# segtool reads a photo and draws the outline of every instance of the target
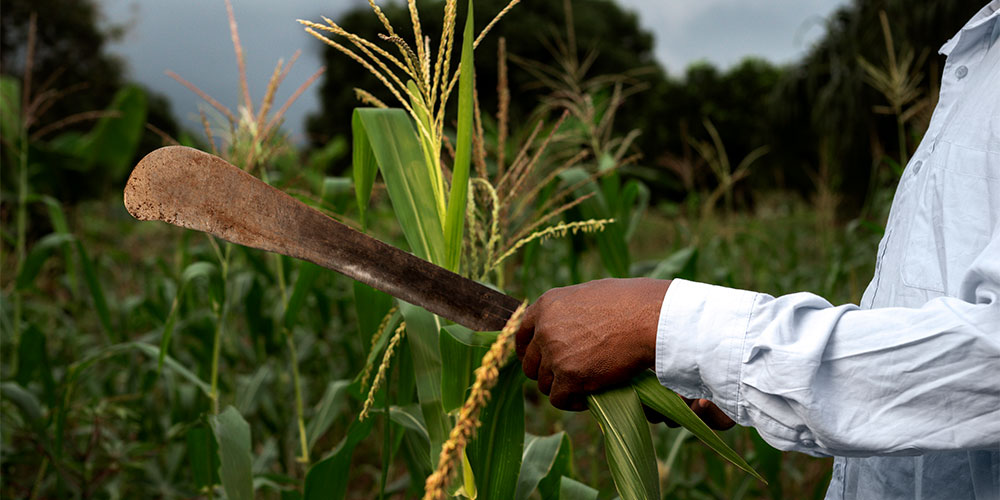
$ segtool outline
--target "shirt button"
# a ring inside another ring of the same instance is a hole
[[[962,65],[957,68],[955,73],[957,78],[960,79],[964,78],[968,73],[968,69],[966,66]]]
[[[913,165],[913,173],[914,175],[918,174],[922,166],[923,161],[917,160]]]
[[[801,441],[802,445],[810,448],[815,446],[816,444],[814,440],[810,439],[805,439]]]

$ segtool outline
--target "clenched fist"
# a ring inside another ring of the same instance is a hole
[[[517,352],[527,377],[538,380],[539,388],[557,408],[578,411],[586,408],[586,395],[604,388],[624,383],[642,371],[654,367],[657,324],[660,306],[670,282],[645,278],[628,279],[604,279],[548,291],[527,309],[524,320],[516,336]]]
[[[626,382],[640,373],[655,366],[656,336],[661,305],[671,281],[646,278],[606,279],[549,290],[527,309],[524,320],[516,336],[516,350],[526,375],[538,381],[539,390],[549,396],[552,405],[563,410],[580,411],[587,408],[586,395]],[[685,400],[695,412],[713,428],[726,429],[733,426],[733,421],[708,400]],[[663,417],[646,411],[650,421],[664,421]]]

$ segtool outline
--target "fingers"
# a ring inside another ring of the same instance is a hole
[[[671,419],[665,417],[665,416],[659,415],[665,425],[670,428],[675,428],[680,427],[680,424]],[[689,407],[693,404],[695,400],[683,397],[678,394],[681,398]]]
[[[539,391],[548,396],[551,392],[554,379],[554,375],[550,365],[546,362],[547,360],[543,359],[538,369],[538,387]]]
[[[704,399],[699,399],[691,402],[691,409],[711,428],[717,430],[726,430],[734,426],[735,422],[719,408],[708,400]]]
[[[643,404],[642,408],[647,420],[653,424],[663,423],[669,421],[663,415],[656,411]]]
[[[692,399],[681,397],[684,401],[698,417],[702,420],[711,428],[715,430],[726,430],[734,426],[735,422],[712,402],[706,399]],[[647,419],[651,423],[663,423],[672,428],[679,427],[677,423],[643,404],[643,410]]]
[[[570,383],[563,377],[556,375],[550,385],[550,403],[555,407],[562,410],[571,411],[582,411],[587,409],[587,405],[585,393],[578,391],[576,386]],[[540,379],[540,390],[541,388],[541,377]]]
[[[541,360],[541,354],[537,343],[532,343],[527,346],[527,348],[522,358],[522,368],[526,376],[531,379],[537,380],[539,376],[539,367]]]
[[[515,335],[516,347],[516,352],[519,359],[523,360],[526,354],[528,348],[534,335],[534,330],[538,312],[537,302],[526,309],[521,325]]]

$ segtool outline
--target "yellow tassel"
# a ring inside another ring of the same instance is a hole
[[[370,352],[374,350],[376,345],[380,340],[390,320],[397,310],[397,306],[393,306],[386,314],[381,321],[377,331],[372,335]],[[366,366],[361,379],[361,387],[364,388],[367,384],[371,376],[371,374],[374,364],[367,364]]]
[[[474,436],[476,429],[480,424],[479,414],[489,401],[491,389],[496,385],[501,367],[505,364],[513,349],[513,338],[522,321],[527,302],[524,302],[513,314],[487,352],[483,357],[481,365],[475,372],[476,377],[469,396],[459,411],[459,416],[440,452],[437,469],[426,479],[424,500],[436,500],[445,498],[448,485],[470,439]]]
[[[391,359],[397,346],[405,333],[406,322],[402,322],[396,330],[387,347],[378,371],[372,384],[372,386],[364,403],[363,408],[359,417],[359,421],[364,421],[368,416],[376,394],[386,378]]]

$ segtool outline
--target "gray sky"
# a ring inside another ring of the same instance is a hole
[[[175,114],[186,127],[200,131],[197,116],[199,98],[163,73],[171,69],[235,111],[239,98],[238,74],[223,0],[99,0],[106,22],[131,26],[123,39],[109,48],[126,59],[130,77],[169,97]],[[673,74],[678,74],[692,62],[706,60],[725,68],[752,54],[776,62],[790,62],[800,55],[823,34],[823,19],[848,0],[618,0],[623,5],[639,13],[642,26],[655,34],[657,59]],[[278,58],[289,59],[298,48],[304,52],[277,95],[278,106],[321,65],[319,45],[294,22],[296,18],[319,20],[320,14],[336,19],[342,12],[356,6],[367,5],[367,0],[232,0],[245,54],[251,95],[258,104]],[[285,127],[296,141],[303,141],[304,116],[319,108],[316,85],[298,100],[286,116]]]

